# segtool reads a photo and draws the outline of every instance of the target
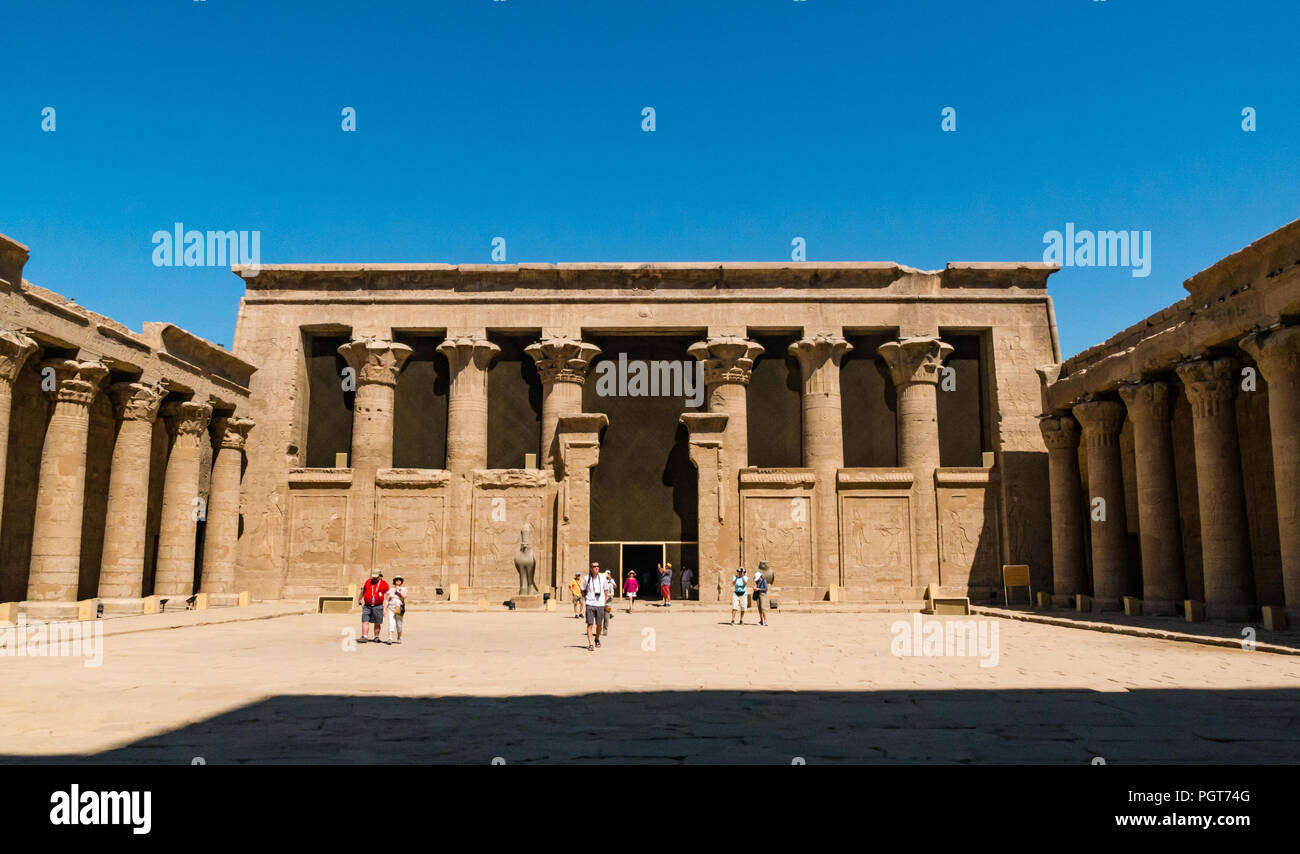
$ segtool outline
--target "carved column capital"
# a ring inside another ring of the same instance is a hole
[[[1172,416],[1172,390],[1168,382],[1158,381],[1127,383],[1121,385],[1118,391],[1131,420],[1145,424],[1167,424]]]
[[[581,385],[585,382],[589,365],[601,352],[600,348],[592,344],[575,339],[551,337],[541,339],[525,348],[525,353],[532,357],[536,363],[542,384],[547,385],[557,382],[569,382]]]
[[[485,372],[492,361],[500,352],[500,347],[485,339],[466,336],[464,337],[449,337],[437,346],[437,350],[447,358],[453,376],[462,368],[471,365]]]
[[[255,425],[254,420],[248,417],[234,416],[227,416],[214,420],[221,448],[238,450],[242,451],[245,446],[248,433]]]
[[[1300,326],[1289,326],[1275,330],[1252,333],[1241,340],[1239,346],[1254,359],[1265,379],[1269,383],[1280,382],[1287,378],[1293,379],[1300,376]]]
[[[167,421],[169,429],[176,436],[187,435],[197,436],[207,430],[213,409],[209,404],[189,401],[168,404],[164,406],[161,413]]]
[[[166,394],[166,389],[159,384],[132,382],[123,382],[112,384],[109,391],[118,419],[122,421],[136,421],[153,422],[158,415],[161,403]]]
[[[42,363],[42,368],[53,368],[56,382],[54,388],[46,390],[47,395],[57,403],[71,403],[83,406],[89,406],[98,394],[104,381],[109,374],[109,369],[100,361],[80,361],[73,359],[56,359]]]
[[[1124,405],[1117,401],[1107,400],[1086,400],[1075,405],[1072,412],[1082,428],[1083,439],[1089,449],[1117,444],[1124,420],[1125,414]]]
[[[1069,414],[1054,414],[1041,417],[1039,423],[1044,442],[1049,450],[1074,450],[1078,448],[1081,436],[1081,429],[1078,421]]]
[[[1195,417],[1213,417],[1231,406],[1237,389],[1239,363],[1232,357],[1203,358],[1181,364],[1176,369],[1177,375],[1182,382]]]
[[[812,336],[807,336],[789,345],[787,352],[798,360],[805,377],[829,361],[837,367],[848,352],[854,348],[843,336],[818,333]]]
[[[943,361],[953,352],[953,346],[935,337],[911,337],[884,343],[876,351],[884,358],[896,388],[919,383],[937,384]]]
[[[398,374],[413,350],[409,346],[386,339],[372,338],[365,338],[352,341],[339,347],[338,352],[356,373],[357,385],[372,384],[395,386]]]
[[[18,332],[7,330],[0,330],[0,379],[8,383],[13,383],[18,374],[29,358],[40,349],[38,344],[30,338]]]
[[[688,354],[704,363],[704,376],[706,385],[727,384],[747,385],[752,374],[754,360],[764,352],[764,348],[756,342],[743,338],[731,336],[717,336],[693,343],[688,348]]]

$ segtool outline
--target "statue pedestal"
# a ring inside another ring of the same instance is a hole
[[[543,601],[543,597],[541,593],[529,595],[516,595],[511,597],[515,603],[517,609],[542,609],[544,605]]]

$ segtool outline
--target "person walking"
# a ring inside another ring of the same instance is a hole
[[[634,605],[639,587],[639,583],[634,570],[630,570],[624,585],[624,590],[628,600],[628,613],[631,614]]]
[[[671,605],[671,595],[672,563],[667,563],[658,567],[659,573],[658,582],[660,590],[660,595],[665,607]]]
[[[732,625],[737,624],[737,617],[739,614],[739,625],[743,625],[743,619],[747,604],[747,582],[744,567],[737,567],[733,581],[732,606]]]
[[[388,628],[387,642],[400,644],[403,626],[404,613],[409,589],[404,586],[404,578],[400,575],[394,577],[393,584],[388,591],[385,600],[386,623]]]
[[[362,605],[362,625],[360,642],[366,642],[372,640],[367,635],[368,627],[373,625],[374,633],[373,642],[380,642],[380,627],[383,621],[383,613],[385,598],[390,586],[382,578],[382,572],[374,568],[370,578],[364,583],[356,604]]]
[[[603,612],[606,595],[606,587],[597,562],[591,562],[589,570],[589,574],[582,579],[581,589],[584,597],[587,639],[589,652],[599,647],[604,617]]]
[[[577,620],[582,618],[583,597],[581,573],[575,573],[573,578],[569,584],[569,588],[572,595],[573,615]]]
[[[752,598],[758,611],[759,625],[764,627],[768,626],[766,615],[766,603],[768,591],[768,582],[761,569],[755,569],[752,580],[753,585]]]
[[[694,579],[694,571],[688,566],[684,566],[680,577],[681,599],[685,601],[689,600],[692,583]]]
[[[612,577],[612,571],[606,570],[603,575],[606,593],[606,598],[603,613],[603,633],[607,636],[610,632],[610,625],[614,604],[614,600],[617,596],[617,586]]]

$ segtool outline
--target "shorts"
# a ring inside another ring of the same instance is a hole
[[[603,625],[604,617],[604,606],[594,605],[589,604],[585,606],[585,616],[587,626],[595,625]]]
[[[752,596],[754,604],[759,610],[760,614],[765,613],[766,608],[765,607],[766,594],[757,592],[755,592]]]
[[[743,611],[747,609],[747,597],[743,594],[733,594],[732,599],[732,610]]]
[[[572,603],[577,604],[583,600],[581,594],[572,594]]]
[[[670,587],[667,585],[660,585],[660,597],[663,599],[670,599]]]
[[[383,620],[383,603],[373,605],[367,604],[363,604],[362,623],[371,623],[377,626],[382,624]]]
[[[634,601],[637,596],[637,592],[629,592],[625,595],[629,599]]]

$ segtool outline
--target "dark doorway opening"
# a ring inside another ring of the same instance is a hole
[[[622,549],[620,593],[626,590],[626,579],[634,571],[639,587],[637,596],[638,600],[659,600],[657,567],[665,561],[664,544],[623,544]]]

